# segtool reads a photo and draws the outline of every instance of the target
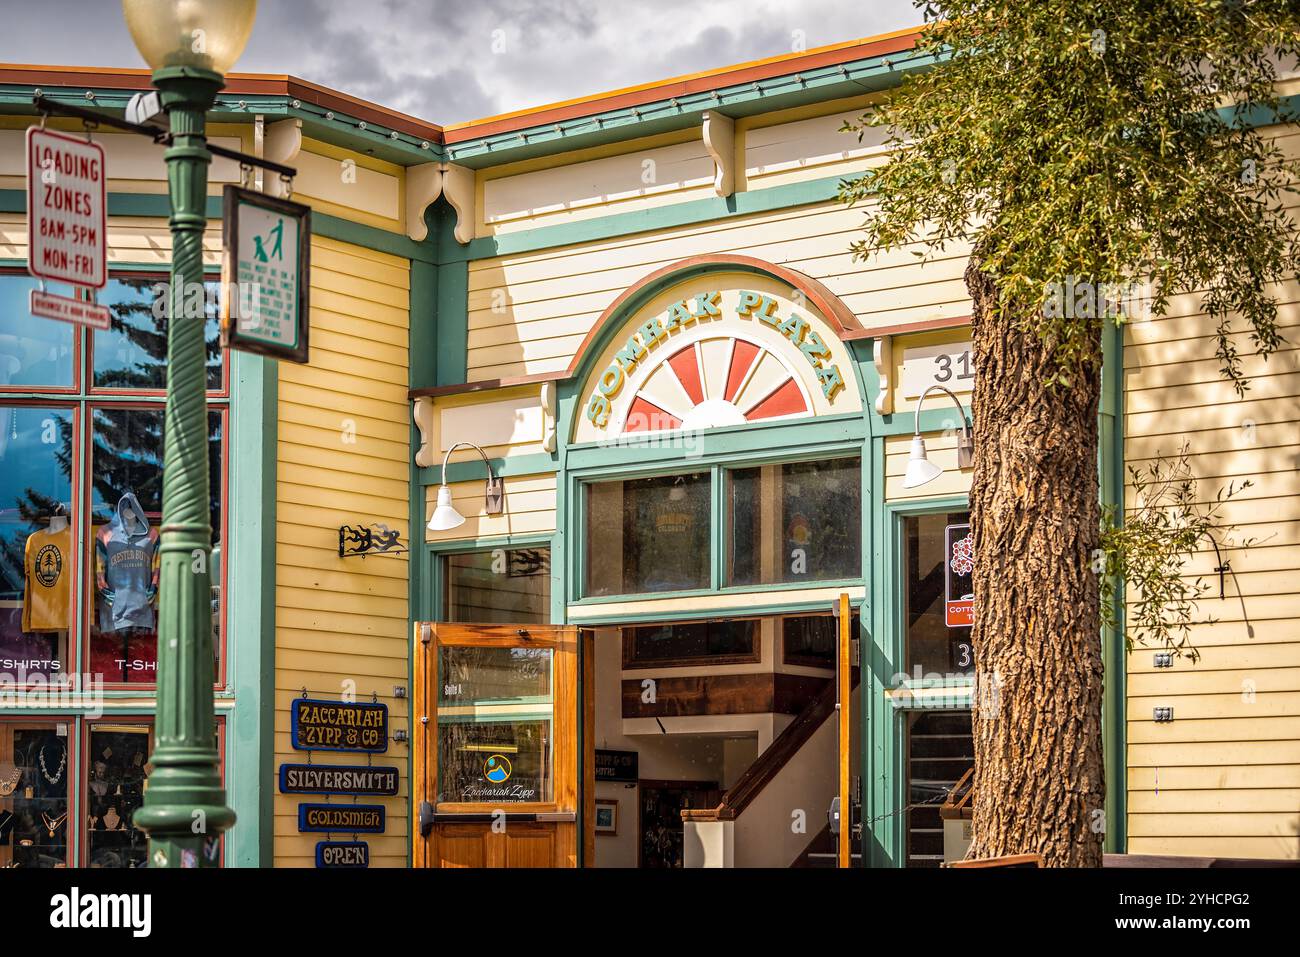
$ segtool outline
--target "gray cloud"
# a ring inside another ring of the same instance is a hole
[[[922,19],[909,0],[661,0],[656,4],[572,0],[262,0],[252,40],[236,68],[246,72],[287,73],[439,123],[453,123],[785,53],[910,26]],[[12,62],[107,66],[141,66],[122,21],[120,5],[102,0],[46,0],[42,3],[9,4],[0,59]]]

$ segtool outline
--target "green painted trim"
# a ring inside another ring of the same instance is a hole
[[[573,600],[569,603],[570,609],[642,601],[689,598],[716,598],[735,595],[759,595],[822,588],[864,587],[864,580],[860,578],[844,578],[842,579],[814,580],[735,586],[718,585],[709,588],[659,592],[643,592],[606,596],[584,597]],[[725,522],[719,521],[711,524],[720,534]]]
[[[938,61],[933,55],[914,50],[905,50],[832,65],[676,96],[669,96],[634,107],[602,112],[570,120],[473,139],[447,146],[448,159],[461,165],[482,167],[640,137],[669,130],[698,127],[703,111],[715,110],[733,118],[772,112],[811,103],[862,95],[898,85],[904,74],[927,69]]]
[[[429,387],[437,384],[437,368],[439,339],[437,325],[437,295],[439,268],[425,260],[410,260],[408,385],[412,389]],[[413,448],[418,448],[418,433],[412,432]]]
[[[312,229],[314,234],[407,259],[431,263],[435,261],[434,247],[426,241],[418,243],[410,239],[405,234],[375,227],[317,211],[312,212]]]
[[[573,446],[567,448],[566,470],[587,477],[598,472],[612,477],[639,472],[670,471],[687,467],[706,468],[716,464],[753,464],[757,462],[814,458],[839,451],[850,455],[859,448],[867,433],[867,424],[862,413],[840,415],[703,430],[695,433],[671,433],[645,439]]]
[[[812,601],[775,603],[771,605],[759,605],[746,609],[745,613],[765,616],[776,616],[828,611],[834,600]],[[665,620],[665,613],[661,612],[650,612],[600,615],[569,622],[582,628],[643,622],[661,622]],[[688,621],[712,619],[725,615],[738,613],[734,609],[703,608],[705,609],[675,612],[671,616],[672,621]],[[862,607],[862,599],[852,599],[851,605],[856,608]]]
[[[370,226],[314,210],[312,217],[314,234],[408,259],[431,263],[435,261],[434,246],[428,242],[416,243],[403,234]],[[169,197],[164,193],[114,193],[108,194],[108,214],[113,216],[167,218],[171,212]],[[26,213],[26,190],[0,190],[0,213]],[[219,221],[222,217],[222,199],[220,194],[207,196],[205,213],[208,219]],[[158,270],[159,265],[133,267],[114,263],[112,268]]]
[[[456,259],[475,260],[537,251],[562,246],[617,238],[644,232],[682,227],[707,222],[720,222],[728,219],[811,204],[837,201],[842,177],[836,176],[735,193],[728,197],[693,200],[640,210],[606,215],[576,222],[505,233],[495,236],[477,238],[447,250],[445,263]]]
[[[930,499],[887,502],[883,501],[885,454],[883,435],[873,441],[873,474],[880,475],[880,495],[874,497],[876,530],[873,553],[875,564],[871,593],[879,597],[872,610],[873,640],[863,657],[863,686],[870,682],[870,698],[866,706],[868,729],[863,738],[870,750],[867,759],[870,775],[864,816],[875,824],[864,830],[864,860],[870,867],[905,867],[907,862],[905,808],[908,798],[906,791],[906,728],[908,712],[930,709],[924,706],[896,707],[884,692],[909,685],[907,679],[895,680],[903,673],[906,660],[902,568],[902,519],[907,516],[968,509],[967,496],[946,496]],[[957,702],[943,702],[942,710],[958,710],[962,706]]]
[[[454,238],[454,215],[443,200],[436,208],[436,247],[438,251],[438,261],[433,321],[436,329],[437,353],[434,373],[436,385],[452,385],[467,381],[469,267],[468,260],[455,258],[454,253],[459,247]]]
[[[227,563],[228,601],[227,643],[228,669],[238,702],[231,717],[226,750],[226,781],[231,803],[238,816],[237,823],[227,836],[227,866],[268,867],[273,864],[273,839],[274,711],[276,568],[276,471],[278,428],[278,367],[276,361],[237,351],[232,356],[231,462],[229,467],[230,551]]]
[[[1102,632],[1104,674],[1103,709],[1103,756],[1106,785],[1106,851],[1123,854],[1127,848],[1127,777],[1126,678],[1127,658],[1124,645],[1124,582],[1116,579],[1113,583],[1116,599],[1115,614],[1119,628],[1104,628]],[[1123,523],[1124,487],[1124,410],[1123,327],[1111,324],[1106,327],[1103,340],[1102,407],[1099,438],[1099,488],[1102,505],[1115,507],[1118,522]]]

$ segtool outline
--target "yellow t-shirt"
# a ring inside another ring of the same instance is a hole
[[[37,531],[28,537],[25,548],[25,599],[23,607],[22,627],[25,632],[69,630],[71,617],[70,570],[68,566],[70,535],[70,526],[56,532],[47,530]]]

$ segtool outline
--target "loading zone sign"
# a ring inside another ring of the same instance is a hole
[[[28,191],[28,271],[39,279],[95,289],[106,286],[106,189],[105,152],[101,146],[85,139],[41,127],[29,127],[26,136],[26,164]]]
[[[972,627],[974,623],[973,571],[975,562],[973,533],[969,524],[947,525],[945,531],[945,623],[948,628]]]
[[[230,348],[300,363],[308,362],[308,308],[310,277],[311,208],[232,185],[225,186],[223,198],[223,288],[221,325],[223,344]]]

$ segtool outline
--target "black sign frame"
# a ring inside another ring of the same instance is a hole
[[[223,347],[302,364],[308,363],[310,270],[311,210],[309,206],[227,183],[223,191],[222,287],[220,326]],[[237,318],[231,314],[234,304],[238,302],[237,267],[239,240],[238,208],[242,203],[291,217],[298,221],[297,333],[295,347],[279,345],[239,332]]]
[[[303,833],[322,833],[383,834],[386,829],[386,809],[384,805],[358,804],[333,804],[310,802],[298,804],[298,832]],[[323,808],[332,811],[360,811],[378,814],[378,823],[374,825],[327,827],[310,825],[307,819],[312,810],[322,810]]]
[[[381,754],[387,752],[389,737],[389,710],[386,704],[374,702],[346,702],[323,699],[295,698],[291,713],[291,744],[295,750]],[[303,724],[301,713],[304,706],[326,707],[364,711],[379,711],[382,715],[382,726],[380,730],[382,745],[373,747],[355,746],[331,746],[311,745],[302,743],[300,735]]]
[[[347,765],[327,765],[284,763],[280,766],[278,778],[279,794],[318,794],[360,796],[395,796],[398,792],[400,777],[399,768],[392,766]],[[289,773],[296,770],[307,770],[315,772],[332,772],[341,773],[348,772],[370,774],[382,773],[393,780],[391,786],[362,788],[290,787],[288,781]]]
[[[322,841],[317,843],[315,853],[315,867],[325,869],[360,869],[369,868],[370,862],[369,845],[363,841]],[[324,860],[325,851],[332,848],[360,848],[363,852],[364,862],[359,864],[327,864]]]

